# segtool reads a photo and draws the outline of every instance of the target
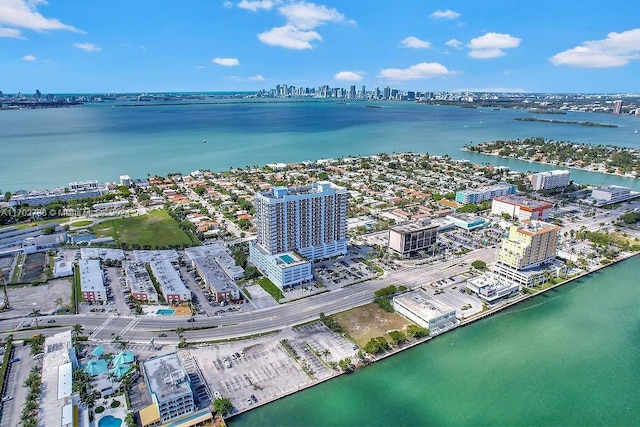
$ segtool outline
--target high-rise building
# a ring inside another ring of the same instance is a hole
[[[270,191],[257,193],[254,200],[255,216],[257,223],[257,240],[250,245],[250,261],[277,285],[283,287],[295,285],[312,279],[309,261],[345,254],[347,250],[347,212],[348,192],[343,188],[326,181],[319,181],[310,186],[297,188],[275,187]]]
[[[355,85],[351,85],[350,87],[349,96],[350,99],[355,99],[356,97],[356,87]]]
[[[362,85],[361,91],[360,98],[365,99],[366,99],[367,95],[366,94],[366,86],[364,85]]]
[[[528,177],[535,191],[552,189],[565,187],[569,185],[570,172],[567,170],[554,170],[550,171],[542,172],[532,174]]]
[[[508,237],[503,239],[496,260],[499,263],[518,270],[534,267],[554,259],[557,251],[558,233],[559,227],[555,225],[540,221],[532,220],[522,221],[522,225],[514,225],[510,227]]]
[[[622,100],[617,100],[613,102],[613,114],[621,114],[623,102]]]
[[[383,99],[385,100],[389,100],[391,96],[391,90],[389,86],[388,86],[384,88],[383,95]]]

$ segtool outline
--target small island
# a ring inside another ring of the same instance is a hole
[[[561,124],[574,124],[582,126],[597,127],[613,128],[617,128],[619,126],[613,124],[599,123],[588,121],[581,122],[577,121],[570,121],[550,119],[544,119],[532,117],[517,117],[513,119],[517,121],[536,122],[548,123]],[[553,113],[544,113],[547,114],[555,114]]]
[[[636,177],[640,171],[640,150],[609,145],[580,144],[576,142],[547,140],[541,137],[512,140],[500,140],[489,142],[485,142],[475,145],[466,145],[462,150],[495,156],[549,164],[572,168],[631,177]]]

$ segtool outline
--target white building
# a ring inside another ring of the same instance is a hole
[[[77,267],[79,269],[81,292],[83,301],[92,302],[102,302],[107,301],[106,289],[104,284],[104,280],[99,260],[91,259],[79,259]]]
[[[130,176],[128,175],[120,175],[119,179],[120,181],[120,185],[122,186],[131,187],[132,184],[132,180]]]
[[[452,328],[458,325],[458,321],[456,317],[456,310],[450,307],[442,302],[435,299],[421,289],[416,290],[397,296],[393,298],[393,308],[400,314],[419,325],[429,329],[431,335],[436,335]]]
[[[467,289],[475,294],[480,298],[488,302],[492,302],[499,299],[519,292],[521,288],[521,284],[491,272],[489,272],[480,276],[469,279],[466,283],[466,289]]]
[[[596,200],[596,204],[600,206],[609,204],[613,204],[639,197],[640,193],[636,192],[632,192],[629,188],[613,185],[608,186],[602,186],[592,190],[591,197]]]
[[[326,181],[319,181],[310,186],[297,188],[275,187],[270,191],[256,194],[254,202],[257,225],[257,240],[250,245],[250,261],[274,283],[281,288],[293,286],[311,280],[310,265],[305,267],[304,262],[347,254],[347,204],[349,195],[346,190]]]
[[[528,176],[534,191],[553,189],[565,187],[569,185],[570,173],[568,170],[553,170],[551,171],[541,172],[532,174]]]
[[[130,289],[132,298],[138,301],[150,303],[158,303],[158,295],[144,263],[132,261],[122,261],[122,267],[125,273],[126,283]]]
[[[501,196],[493,199],[491,213],[497,215],[507,214],[521,221],[524,220],[547,220],[553,206],[552,204],[546,202],[530,200],[519,196],[509,195],[511,196]]]
[[[157,405],[162,424],[172,420],[194,412],[195,408],[193,394],[190,384],[189,376],[176,352],[146,360],[142,364],[145,381],[152,398],[153,404]]]

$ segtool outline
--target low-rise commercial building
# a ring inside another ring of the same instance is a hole
[[[517,294],[521,289],[521,284],[508,279],[492,272],[488,272],[480,276],[469,279],[466,283],[465,288],[476,295],[483,300],[490,303],[508,296]]]
[[[80,282],[82,298],[83,301],[92,302],[103,302],[107,301],[106,288],[104,284],[104,279],[100,265],[100,261],[92,259],[80,259],[77,266],[80,277]]]
[[[132,261],[122,261],[122,267],[125,275],[126,283],[129,287],[131,292],[131,297],[135,300],[147,303],[158,303],[158,295],[144,263]]]
[[[531,200],[523,197],[512,195],[507,196],[498,196],[493,199],[491,213],[497,215],[507,214],[513,218],[516,218],[521,221],[524,220],[547,220],[553,206],[551,203]]]
[[[442,302],[437,300],[428,294],[422,289],[416,289],[416,290],[397,296],[393,298],[393,308],[400,314],[419,325],[429,329],[432,335],[438,334],[457,326],[459,322],[456,316],[456,310]]]
[[[272,282],[281,289],[294,286],[312,281],[313,277],[312,270],[310,262],[294,252],[288,252],[270,255],[261,247],[253,242],[250,245],[252,257],[252,263],[259,265],[262,273]]]
[[[611,185],[609,186],[602,186],[592,190],[591,196],[596,202],[596,206],[601,206],[623,202],[640,196],[640,193],[632,191],[628,188],[620,186]]]
[[[161,291],[165,299],[168,304],[182,304],[191,301],[191,292],[187,288],[172,264],[166,260],[161,261],[153,261],[149,264],[152,272],[158,283]]]
[[[389,249],[405,258],[409,257],[416,254],[420,251],[430,249],[436,242],[439,225],[431,223],[430,219],[425,219],[415,223],[401,225],[390,228],[389,233]]]
[[[461,228],[465,230],[473,230],[484,227],[486,224],[486,220],[479,216],[471,214],[461,213],[454,213],[446,217],[447,220],[452,222],[456,227]]]

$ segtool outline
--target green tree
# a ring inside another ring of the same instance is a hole
[[[408,325],[407,328],[407,335],[410,337],[415,338],[419,338],[423,337],[428,336],[430,332],[429,329],[416,325]]]
[[[485,270],[487,266],[486,263],[486,262],[480,260],[476,260],[471,263],[472,267],[479,270]]]
[[[228,398],[216,398],[213,403],[213,407],[215,412],[223,417],[229,414],[233,411],[233,406],[231,402]]]
[[[9,202],[10,198],[11,200],[12,193],[10,191],[6,191],[8,192],[5,192],[4,196],[4,200],[5,202]]]
[[[393,330],[388,333],[391,338],[393,342],[396,346],[406,341],[406,336],[402,331],[398,330]]]

